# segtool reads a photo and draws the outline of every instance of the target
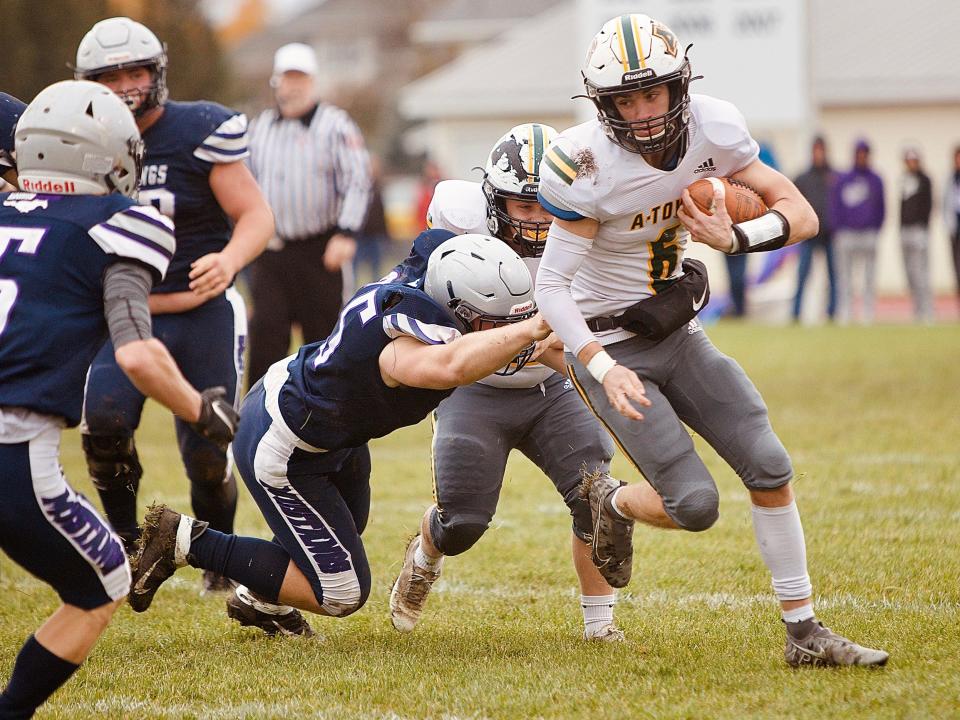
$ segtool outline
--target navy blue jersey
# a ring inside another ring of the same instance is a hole
[[[140,202],[150,203],[175,222],[177,250],[164,281],[153,290],[162,294],[189,290],[188,276],[192,262],[207,254],[221,251],[229,241],[232,231],[232,222],[217,202],[209,183],[209,176],[215,164],[239,161],[247,156],[247,121],[244,115],[211,102],[169,102],[164,104],[164,111],[159,120],[142,134],[146,149],[140,187]]]
[[[289,377],[279,392],[279,407],[286,424],[304,441],[315,447],[330,450],[359,447],[370,439],[383,436],[398,428],[419,422],[453,391],[402,387],[391,388],[384,384],[380,373],[379,357],[384,347],[396,338],[406,335],[428,344],[450,343],[460,336],[453,319],[425,293],[409,286],[397,284],[374,284],[362,287],[344,308],[333,332],[326,340],[304,346],[288,366]]]
[[[20,116],[27,107],[24,103],[9,94],[0,92],[0,175],[15,167],[14,154],[15,144],[14,137],[16,126]]]
[[[69,425],[76,425],[80,420],[85,373],[109,333],[104,316],[102,279],[106,266],[119,259],[134,260],[150,268],[156,281],[162,278],[175,251],[173,225],[152,207],[144,207],[123,196],[72,196],[23,193],[4,193],[0,195],[0,406],[14,406],[65,418]]]
[[[416,237],[411,247],[409,255],[388,274],[384,280],[418,287],[422,287],[422,281],[426,271],[429,258],[433,251],[442,243],[456,235],[452,232],[442,229],[430,229],[422,232]]]

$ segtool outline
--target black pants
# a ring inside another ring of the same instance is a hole
[[[251,264],[250,283],[253,312],[249,328],[250,353],[249,358],[248,388],[264,375],[269,366],[287,355],[291,338],[291,325],[297,323],[301,328],[305,345],[328,337],[335,326],[342,302],[343,282],[341,271],[329,272],[323,266],[323,255],[330,235],[327,233],[310,239],[288,242],[283,249],[276,251],[267,250]]]

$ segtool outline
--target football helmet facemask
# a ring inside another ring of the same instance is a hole
[[[18,164],[18,185],[22,191],[99,195],[117,192],[129,197],[136,195],[142,164],[144,146],[134,119],[126,104],[108,88],[98,83],[86,81],[62,81],[46,88],[28,105],[18,122],[15,135],[15,147]]]
[[[477,234],[467,234],[451,238],[438,246],[430,255],[424,280],[424,291],[448,312],[463,333],[495,328],[532,317],[537,311],[533,296],[533,282],[527,267],[520,256],[499,239]],[[497,375],[512,375],[526,364],[534,352],[535,344],[531,343],[504,368],[498,371]]]
[[[682,54],[677,36],[666,26],[644,14],[626,14],[607,21],[593,38],[582,67],[583,80],[588,96],[598,108],[598,119],[611,140],[630,152],[648,154],[666,150],[685,140],[689,117],[689,88],[691,69],[685,50]],[[613,102],[616,96],[650,88],[665,84],[669,92],[669,110],[664,114],[643,120],[629,121],[623,119]]]
[[[167,76],[167,57],[164,46],[152,31],[142,24],[125,17],[114,17],[97,22],[84,37],[79,45],[74,70],[76,79],[95,80],[105,72],[136,67],[147,67],[151,72],[154,81],[145,91],[133,90],[118,94],[138,118],[151,108],[161,105],[168,99]]]
[[[507,199],[536,203],[540,176],[539,169],[543,155],[557,133],[553,127],[536,123],[526,123],[513,128],[499,139],[489,155],[484,171],[483,190],[487,203],[487,225],[492,235],[511,243],[519,250],[520,256],[537,257],[542,256],[551,222],[538,222],[518,219],[510,215],[506,206]]]

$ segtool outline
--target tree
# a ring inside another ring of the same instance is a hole
[[[170,63],[168,82],[172,98],[187,100],[204,98],[229,103],[232,99],[225,63],[216,37],[199,8],[199,0],[166,0],[162,2],[143,2],[110,0],[21,0],[3,0],[3,33],[8,40],[0,67],[0,89],[28,102],[42,89],[51,83],[74,77],[71,68],[75,60],[77,47],[84,35],[97,21],[123,13],[148,26],[166,46]]]

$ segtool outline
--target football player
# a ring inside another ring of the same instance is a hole
[[[614,444],[564,377],[546,365],[532,361],[522,368],[506,366],[475,384],[459,388],[433,411],[433,475],[435,504],[424,513],[419,534],[411,540],[390,597],[391,620],[396,629],[409,633],[419,620],[429,592],[440,573],[444,556],[462,554],[477,542],[489,526],[497,506],[508,456],[514,448],[523,453],[551,479],[570,511],[573,520],[571,544],[574,565],[580,584],[585,639],[608,641],[623,640],[623,634],[613,623],[614,592],[591,562],[588,541],[592,530],[589,503],[579,495],[582,467],[592,472],[608,472]],[[542,156],[557,131],[547,125],[528,123],[513,128],[499,139],[488,156],[482,183],[448,180],[437,184],[427,215],[428,226],[458,233],[488,232],[495,234],[517,252],[535,275],[552,217],[536,200]]]
[[[670,29],[648,16],[633,13],[608,20],[593,40],[582,68],[587,94],[597,107],[598,117],[559,134],[541,165],[540,201],[555,215],[539,271],[536,296],[545,316],[568,350],[569,377],[647,481],[625,487],[602,473],[588,487],[595,528],[593,558],[613,587],[625,586],[631,574],[633,520],[691,531],[704,531],[718,519],[718,491],[682,422],[704,438],[735,469],[750,493],[755,534],[786,624],[786,661],[791,665],[882,665],[888,653],[862,647],[822,626],[814,615],[803,532],[790,481],[793,473],[789,456],[771,426],[764,401],[738,364],[715,348],[696,320],[665,326],[661,334],[644,336],[642,318],[660,294],[682,280],[681,260],[689,239],[727,253],[765,252],[815,235],[819,221],[793,183],[758,160],[758,148],[738,110],[728,102],[687,92],[692,73],[684,48]],[[685,188],[699,177],[730,176],[757,189],[770,210],[758,219],[734,225],[724,207],[721,183],[715,192],[716,210],[711,216],[697,209]]]
[[[16,168],[14,146],[14,133],[18,119],[26,107],[25,103],[6,93],[0,92],[0,190],[6,184],[16,186]]]
[[[134,114],[146,146],[139,197],[176,222],[177,251],[165,280],[154,288],[150,300],[155,332],[194,384],[225,386],[231,399],[238,399],[247,316],[242,298],[232,286],[235,275],[263,250],[273,230],[272,215],[243,160],[247,155],[246,116],[211,102],[168,102],[167,59],[163,45],[148,28],[123,16],[97,22],[81,41],[77,53],[75,77],[101,82],[121,97]],[[87,383],[82,441],[89,471],[108,518],[130,549],[139,534],[136,510],[137,491],[143,472],[134,441],[145,396],[123,378],[108,341],[92,365]],[[180,452],[191,487],[191,501],[196,515],[224,533],[232,530],[238,493],[226,452],[198,435],[178,417],[175,422]],[[204,574],[204,590],[227,589],[224,579]]]
[[[275,542],[224,534],[161,505],[150,509],[145,520],[141,551],[133,559],[133,587],[128,601],[137,612],[148,608],[159,585],[185,563],[222,574],[242,584],[226,602],[230,616],[271,633],[310,634],[297,608],[335,617],[350,615],[364,604],[370,591],[370,572],[360,536],[366,525],[370,502],[368,441],[420,421],[459,385],[470,384],[513,362],[520,368],[534,353],[534,343],[550,334],[532,303],[533,280],[522,260],[500,240],[480,235],[451,236],[450,232],[431,230],[420,244],[445,239],[429,256],[424,279],[401,285],[389,279],[364,287],[345,305],[333,333],[324,341],[304,346],[297,355],[275,363],[243,400],[244,423],[232,447],[238,470],[275,536]]]
[[[23,644],[0,702],[0,718],[26,718],[69,678],[86,657],[130,587],[130,572],[122,543],[94,508],[68,485],[59,464],[60,429],[79,423],[86,370],[109,333],[117,364],[141,392],[162,402],[211,443],[226,447],[238,419],[222,388],[197,392],[183,376],[164,345],[152,336],[148,299],[151,285],[163,278],[175,249],[173,223],[154,209],[134,202],[142,153],[141,139],[129,109],[109,90],[92,82],[64,81],[42,91],[22,114],[15,137],[21,192],[0,194],[0,464],[5,468],[0,486],[0,546],[14,561],[55,589],[64,604]]]

